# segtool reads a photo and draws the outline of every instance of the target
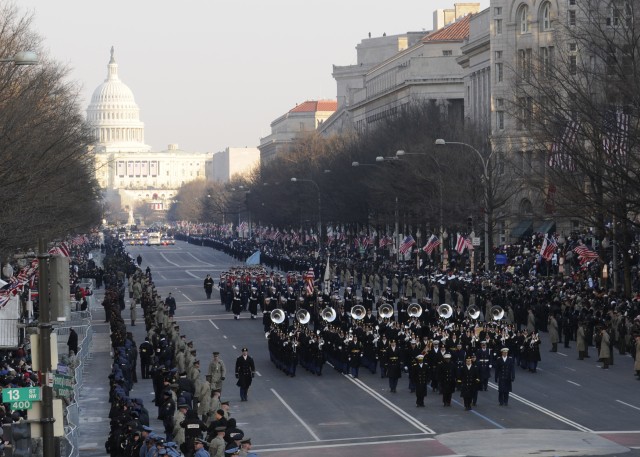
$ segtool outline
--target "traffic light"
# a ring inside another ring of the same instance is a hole
[[[473,231],[473,218],[474,217],[470,216],[467,218],[467,222],[468,230],[469,232]]]
[[[26,422],[16,422],[11,425],[11,443],[13,450],[12,457],[29,457],[32,455],[31,444],[31,435],[30,424]]]

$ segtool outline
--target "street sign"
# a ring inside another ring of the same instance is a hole
[[[9,403],[25,401],[27,402],[40,401],[41,399],[41,387],[28,387],[30,388],[25,388],[3,389],[2,394],[2,399],[3,403]]]
[[[55,392],[58,397],[63,397],[68,398],[72,396],[73,392],[73,385],[74,377],[70,375],[55,374],[53,380],[53,388]]]
[[[30,401],[26,400],[20,400],[22,401],[11,402],[10,404],[10,408],[12,411],[21,410],[28,410],[32,409],[33,405],[34,404]]]
[[[481,237],[473,237],[472,241],[472,245],[475,246],[480,246],[481,239],[479,238]]]

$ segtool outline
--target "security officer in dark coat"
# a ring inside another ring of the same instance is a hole
[[[163,391],[163,401],[159,409],[159,414],[158,419],[162,421],[164,428],[167,441],[171,441],[172,437],[173,427],[173,417],[176,410],[176,405],[174,400],[173,400],[171,391]]]
[[[145,337],[145,341],[140,345],[139,349],[141,368],[141,375],[142,379],[146,379],[150,378],[150,368],[152,363],[153,357],[153,345],[149,342],[149,337]]]
[[[508,406],[509,393],[512,389],[512,384],[515,379],[515,364],[513,358],[508,356],[509,348],[502,348],[500,357],[495,360],[495,381],[498,385],[499,401],[500,406]]]
[[[207,274],[205,279],[204,280],[204,289],[206,294],[206,298],[210,300],[211,296],[214,284],[214,281],[210,274]]]
[[[242,355],[236,359],[235,370],[235,375],[238,380],[236,384],[240,389],[241,401],[248,401],[247,397],[249,388],[255,375],[255,367],[254,360],[248,354],[248,350],[245,346],[242,350]]]

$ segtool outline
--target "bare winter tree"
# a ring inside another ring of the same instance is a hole
[[[93,162],[88,152],[91,139],[78,104],[78,90],[75,85],[66,81],[67,70],[54,62],[48,61],[40,45],[40,40],[31,30],[31,15],[21,15],[13,4],[0,4],[0,57],[11,57],[20,51],[33,50],[39,55],[39,65],[29,67],[20,67],[5,63],[0,66],[0,158],[2,162],[0,171],[0,251],[8,253],[20,247],[35,246],[38,238],[50,239],[61,238],[73,232],[84,231],[100,222],[101,211],[98,187],[93,174]]]
[[[531,57],[524,55],[513,68],[513,102],[512,112],[537,149],[546,152],[545,166],[538,169],[544,186],[545,206],[553,210],[557,216],[579,220],[596,228],[596,238],[613,237],[622,261],[625,294],[631,293],[630,256],[632,252],[632,229],[639,226],[640,199],[638,125],[640,110],[640,47],[640,1],[617,0],[609,1],[584,0],[573,6],[562,8],[552,23],[553,46],[545,46]],[[608,254],[601,250],[601,256],[608,261]]]

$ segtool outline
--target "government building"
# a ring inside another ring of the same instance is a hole
[[[151,146],[145,144],[144,131],[144,124],[140,119],[140,111],[130,88],[120,80],[113,47],[111,53],[107,69],[107,77],[103,83],[95,89],[87,110],[87,120],[92,127],[95,142],[92,146],[92,151],[95,155],[96,177],[104,193],[104,201],[111,214],[111,222],[127,222],[119,215],[133,211],[137,223],[141,217],[146,221],[155,219],[163,214],[169,207],[181,186],[188,182],[199,179],[207,180],[207,172],[212,173],[212,153],[189,152],[180,149],[177,144],[169,144],[166,150],[152,151]]]

